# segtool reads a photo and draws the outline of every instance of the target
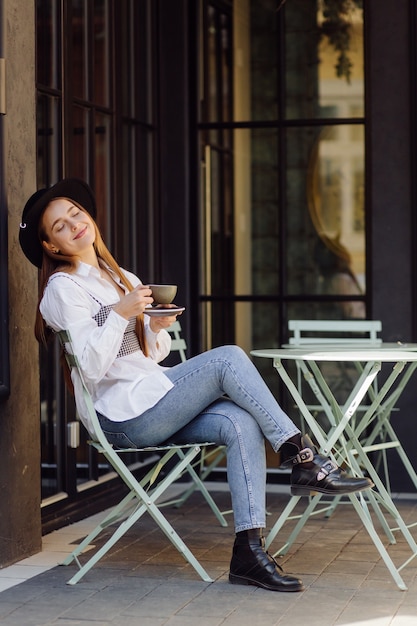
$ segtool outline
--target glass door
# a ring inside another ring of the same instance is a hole
[[[288,319],[360,319],[366,316],[366,258],[364,68],[363,14],[362,3],[353,1],[348,8],[339,6],[329,22],[328,0],[295,0],[277,5],[276,0],[200,0],[200,79],[198,132],[201,179],[200,301],[203,336],[202,347],[209,348],[224,343],[237,343],[247,352],[255,348],[277,347],[288,340]],[[258,366],[271,390],[279,397],[281,392],[269,363],[259,362]],[[293,406],[287,409],[296,417]]]
[[[202,218],[201,249],[203,253],[201,283],[202,297],[207,298],[203,313],[205,348],[224,343],[227,337],[224,332],[225,328],[234,329],[234,310],[230,297],[235,291],[234,274],[234,200],[233,177],[233,132],[228,128],[219,126],[200,133],[200,154],[203,196],[202,203]],[[217,121],[229,123],[232,119],[233,98],[232,85],[232,15],[229,4],[220,2],[205,6],[204,25],[207,36],[204,40],[205,57],[208,69],[204,76],[205,82],[205,90],[209,95],[205,108],[204,116],[209,118],[212,114]]]
[[[199,119],[198,125],[201,172],[201,259],[200,301],[204,328],[204,348],[227,342],[236,342],[246,349],[279,345],[286,339],[287,320],[293,318],[363,318],[366,313],[364,74],[363,11],[359,1],[337,9],[330,24],[325,0],[297,0],[277,6],[276,0],[201,0]]]

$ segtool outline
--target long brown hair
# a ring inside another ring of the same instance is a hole
[[[36,315],[35,328],[35,336],[40,343],[46,344],[52,333],[51,329],[47,327],[39,309],[39,304],[43,296],[44,291],[50,276],[58,271],[67,271],[72,274],[76,266],[75,259],[61,254],[56,254],[44,248],[42,266],[40,271],[39,284],[39,297]],[[120,279],[121,283],[131,292],[134,288],[117,263],[105,244],[98,227],[93,218],[88,214],[93,223],[95,231],[95,240],[93,246],[98,258],[102,260],[107,266],[111,268]],[[143,314],[136,316],[136,332],[140,347],[145,356],[149,356],[144,327],[144,317]],[[42,218],[39,223],[39,235],[40,241],[48,241],[48,237],[44,230]],[[69,200],[78,206],[82,211],[86,212],[81,205],[70,199]]]

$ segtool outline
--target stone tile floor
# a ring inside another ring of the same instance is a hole
[[[409,591],[399,590],[351,505],[340,505],[330,519],[318,514],[310,519],[286,556],[279,559],[286,571],[295,573],[303,579],[307,590],[300,593],[275,593],[252,587],[229,585],[228,568],[234,535],[232,525],[222,529],[197,493],[180,509],[164,509],[168,518],[214,580],[214,584],[203,582],[147,516],[127,533],[111,551],[75,587],[65,584],[77,567],[56,565],[72,550],[72,545],[85,536],[101,515],[77,523],[46,536],[42,553],[0,571],[0,625],[5,626],[74,626],[78,625],[113,626],[254,626],[259,624],[269,626],[415,626],[417,622],[417,557],[401,571]],[[268,493],[269,526],[288,501],[288,493],[272,487]],[[396,502],[405,521],[410,524],[417,521],[417,499],[399,498]],[[408,555],[406,542],[399,536],[396,544],[389,547],[389,553],[395,562],[403,562]],[[223,509],[230,509],[229,494],[213,483],[215,499]],[[295,522],[290,521],[273,543],[273,548],[278,549]],[[411,533],[417,540],[417,527],[412,527]]]

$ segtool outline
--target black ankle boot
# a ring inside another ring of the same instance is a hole
[[[229,580],[232,584],[253,585],[261,587],[268,590],[294,592],[304,590],[303,584],[298,578],[285,574],[282,569],[276,562],[264,549],[264,539],[262,535],[261,529],[251,529],[236,534],[230,567]]]
[[[281,467],[292,466],[291,483],[291,494],[300,496],[308,495],[312,492],[318,492],[333,495],[341,495],[373,488],[373,483],[366,477],[352,477],[334,463],[331,459],[320,455],[308,435],[301,435],[301,447],[292,442],[286,442],[280,447],[281,459]]]

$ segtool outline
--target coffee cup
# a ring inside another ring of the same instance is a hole
[[[177,285],[153,284],[148,285],[152,291],[152,296],[154,300],[154,305],[161,304],[170,304],[174,299],[176,295],[177,291]]]

